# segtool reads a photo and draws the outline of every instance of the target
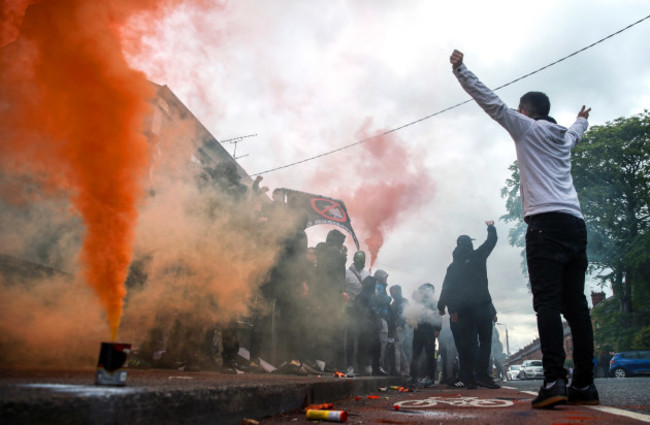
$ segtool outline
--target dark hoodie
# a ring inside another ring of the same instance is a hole
[[[402,296],[402,289],[400,285],[395,285],[390,287],[390,293],[393,298],[393,301],[390,305],[389,335],[390,338],[394,333],[397,327],[406,328],[406,321],[403,315],[404,308],[408,305],[408,300]]]
[[[375,277],[369,276],[362,281],[362,290],[358,296],[354,299],[354,310],[356,319],[360,329],[366,332],[378,332],[381,328],[381,321],[374,306],[376,295],[376,286],[378,281]]]
[[[329,232],[324,243],[319,243],[316,247],[317,264],[316,269],[319,281],[320,290],[328,292],[337,296],[345,290],[346,257],[342,253],[342,249],[345,237],[340,231],[334,229]]]
[[[467,309],[471,309],[483,305],[491,305],[492,301],[488,287],[486,261],[496,244],[497,240],[497,234],[494,226],[487,226],[488,235],[486,241],[478,248],[474,250],[471,245],[460,244],[453,250],[453,260],[447,270],[438,304],[439,311],[444,311],[446,306],[450,314]]]

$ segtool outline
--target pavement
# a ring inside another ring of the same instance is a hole
[[[167,369],[127,370],[126,386],[95,385],[95,369],[0,369],[0,424],[70,424],[158,424],[240,424],[243,418],[257,419],[301,408],[309,404],[331,402],[370,392],[378,388],[402,383],[406,379],[401,377],[377,377],[337,378],[332,374],[316,375],[242,374],[234,375],[215,372],[187,372]]]
[[[364,424],[380,423],[387,424],[463,424],[467,423],[488,424],[611,424],[624,425],[650,422],[650,416],[612,409],[602,406],[561,406],[551,410],[532,410],[530,404],[533,394],[505,386],[499,389],[459,390],[441,386],[406,392],[399,390],[406,378],[398,377],[372,377],[338,378],[328,374],[306,376],[266,374],[246,374],[232,375],[216,372],[189,372],[165,369],[129,370],[125,386],[95,385],[95,369],[32,369],[0,369],[0,423],[4,425],[17,424],[241,424],[244,419],[253,419],[264,425],[314,423],[306,418],[304,407],[310,404],[333,403],[333,410],[344,410],[349,414],[347,423]]]

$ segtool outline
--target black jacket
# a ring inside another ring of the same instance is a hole
[[[376,296],[375,293],[377,279],[371,276],[367,276],[362,283],[362,290],[358,296],[354,299],[354,312],[357,323],[361,331],[370,332],[378,332],[382,328],[381,320],[374,306]]]
[[[452,262],[448,267],[438,304],[438,309],[443,312],[447,306],[449,314],[483,305],[491,305],[492,301],[488,286],[486,262],[497,241],[497,234],[494,226],[487,226],[488,235],[486,241],[476,251],[468,247],[459,246],[454,249]]]
[[[409,304],[407,299],[402,296],[402,292],[401,288],[397,284],[394,288],[393,286],[390,291],[392,296],[394,296],[394,300],[390,305],[390,320],[388,321],[389,331],[389,338],[394,336],[397,327],[406,328],[406,321],[403,315],[405,307]]]

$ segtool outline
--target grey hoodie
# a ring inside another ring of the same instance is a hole
[[[570,159],[572,150],[580,141],[588,126],[587,119],[579,117],[569,129],[545,120],[535,120],[507,107],[503,101],[487,87],[463,64],[454,70],[455,75],[463,88],[479,105],[485,112],[507,130],[515,143],[520,174],[520,192],[524,217],[547,212],[560,212],[583,218],[577,194],[573,184]]]

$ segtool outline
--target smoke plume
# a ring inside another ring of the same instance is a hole
[[[428,286],[422,285],[412,293],[412,302],[405,307],[403,313],[404,318],[411,328],[417,328],[418,324],[429,324],[439,328],[442,327],[442,318],[439,314],[437,307],[437,299],[434,288]]]
[[[409,150],[407,143],[394,133],[386,134],[387,130],[373,129],[373,119],[366,119],[354,136],[354,140],[366,140],[364,143],[345,152],[344,157],[328,158],[318,165],[320,170],[342,169],[341,173],[335,176],[327,171],[319,171],[311,180],[313,185],[320,188],[323,192],[344,200],[350,213],[357,236],[370,252],[370,268],[374,265],[386,236],[399,222],[411,216],[434,197],[435,183],[417,154]]]
[[[143,179],[149,162],[147,141],[142,132],[144,118],[148,111],[148,100],[153,93],[144,75],[129,68],[121,53],[120,41],[117,32],[122,20],[131,13],[122,2],[64,1],[49,0],[29,8],[24,20],[20,38],[5,48],[3,60],[2,91],[6,93],[0,125],[9,133],[2,145],[4,168],[14,175],[37,175],[44,191],[60,189],[68,193],[74,208],[83,219],[85,229],[80,258],[83,278],[94,290],[106,312],[111,339],[115,339],[119,326],[125,289],[123,285],[127,275],[137,219],[137,203],[141,196]]]
[[[231,306],[203,320],[231,318],[245,310],[245,301],[255,286],[238,287],[238,282],[258,282],[275,254],[258,251],[248,245],[221,234],[234,223],[225,212],[219,219],[196,218],[201,213],[177,210],[193,203],[195,209],[202,209],[194,199],[196,169],[172,190],[157,186],[158,195],[153,202],[143,196],[155,167],[168,171],[179,167],[170,158],[180,161],[172,149],[154,159],[154,148],[144,135],[146,118],[151,115],[154,88],[143,73],[131,68],[125,58],[121,35],[128,32],[130,49],[138,49],[137,34],[148,31],[161,8],[174,2],[134,1],[46,0],[28,7],[28,1],[2,3],[2,48],[0,83],[0,126],[4,131],[0,146],[0,202],[2,206],[2,253],[71,273],[64,276],[41,275],[28,279],[4,276],[0,346],[13,348],[12,360],[27,361],[49,342],[79,341],[91,335],[97,341],[105,332],[115,341],[123,314],[129,264],[141,265],[150,276],[160,279],[129,297],[130,306],[142,302],[138,315],[147,315],[146,304],[161,301],[159,287],[184,288],[184,294],[193,293],[195,299],[206,299],[203,294],[213,295],[213,303]],[[164,242],[147,240],[153,233],[170,228],[170,222],[162,220],[162,212],[152,213],[157,206],[180,216]],[[197,307],[184,306],[173,291],[167,291],[168,301],[177,301],[177,310],[201,312]],[[190,289],[183,281],[190,271],[198,284],[211,288]],[[134,325],[126,334],[140,340],[147,329]],[[182,227],[193,217],[200,224],[192,231]],[[55,362],[51,350],[43,349],[39,353]],[[141,210],[146,221],[138,232],[138,220]],[[98,324],[108,323],[108,330],[98,334]],[[133,256],[134,246],[149,262]],[[127,23],[138,27],[125,32]],[[81,354],[85,343],[74,348]],[[218,255],[226,263],[213,261]],[[137,242],[150,243],[143,248]],[[260,267],[248,267],[255,261]]]

